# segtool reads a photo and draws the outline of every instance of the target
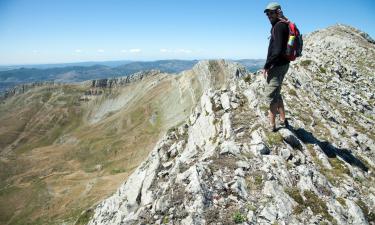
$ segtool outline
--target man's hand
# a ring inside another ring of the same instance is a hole
[[[265,79],[267,79],[269,69],[268,71],[268,69],[264,69],[263,74]]]

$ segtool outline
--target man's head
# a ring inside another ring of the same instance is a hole
[[[281,15],[282,17],[281,5],[276,2],[272,2],[270,3],[269,3],[264,11],[264,13],[265,13],[272,24],[276,22]]]

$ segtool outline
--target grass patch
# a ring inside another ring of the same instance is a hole
[[[250,76],[246,76],[242,79],[247,83],[250,83],[251,79],[251,77]]]
[[[326,69],[324,67],[320,66],[319,65],[319,69],[321,73],[326,73]]]
[[[320,77],[315,77],[315,80],[320,82],[323,83],[325,82],[324,79],[323,79]]]
[[[310,116],[306,115],[302,115],[304,116],[301,116],[301,118],[305,123],[306,124],[311,124],[313,121]]]
[[[251,203],[247,203],[246,206],[247,209],[251,211],[256,211],[257,208],[252,204]]]
[[[341,178],[346,174],[350,175],[350,171],[349,170],[339,159],[335,158],[328,158],[329,161],[332,167],[332,170],[327,169],[323,166],[322,162],[318,159],[316,154],[313,148],[308,146],[308,148],[312,156],[314,163],[320,168],[320,172],[325,176],[330,183],[336,186],[340,184],[340,178]]]
[[[312,62],[312,60],[305,60],[301,61],[300,65],[304,67],[305,67],[309,66]]]
[[[308,207],[312,210],[314,214],[319,214],[332,223],[335,224],[337,223],[335,219],[328,213],[328,208],[324,201],[317,196],[313,191],[306,190],[303,194],[305,196],[305,200],[304,202],[306,206],[307,207]]]
[[[242,223],[246,221],[246,218],[241,212],[237,211],[233,214],[232,219],[233,217],[233,222],[237,224],[240,223]]]
[[[74,130],[80,126],[83,113],[81,107],[74,105],[79,96],[75,94],[75,90],[70,88],[67,92],[68,94],[54,98],[51,92],[47,93],[42,106],[33,99],[33,104],[27,107],[30,107],[34,113],[24,116],[27,118],[29,126],[24,128],[23,132],[31,134],[27,136],[28,140],[25,140],[25,143],[21,143],[15,151],[19,154],[26,152],[34,148],[46,146],[53,144],[62,134],[68,133]],[[64,105],[53,105],[61,97],[68,104]],[[73,91],[73,94],[69,93]],[[41,119],[42,115],[44,119]],[[46,100],[48,96],[48,100]]]
[[[126,170],[122,168],[114,168],[116,169],[112,169],[110,173],[112,175],[120,173],[122,173],[126,172]]]
[[[345,166],[343,162],[342,162],[337,158],[328,158],[328,159],[330,163],[333,168],[332,172],[331,170],[333,176],[338,176],[342,177],[344,174],[351,175],[350,171],[347,166]]]
[[[13,224],[17,225],[32,224],[50,224],[47,218],[43,218],[41,214],[40,216],[40,211],[48,207],[48,202],[50,198],[48,192],[46,183],[38,179],[31,183],[31,185],[27,188],[22,188],[12,187],[4,192],[5,196],[0,196],[0,224]],[[15,215],[15,212],[17,208],[23,209],[19,213]]]
[[[288,92],[288,94],[293,96],[298,97],[298,96],[295,90],[293,89],[289,89]]]
[[[162,222],[162,224],[168,224],[169,222],[169,217],[168,216],[164,216]]]
[[[327,179],[330,183],[334,185],[338,185],[339,183],[338,178],[334,176],[332,172],[324,167],[322,163],[318,158],[314,149],[313,150],[313,145],[307,145],[307,147],[312,157],[314,164],[316,164],[318,167],[320,171]]]
[[[264,112],[268,112],[270,107],[268,106],[270,105],[262,104],[260,106],[260,110]]]
[[[84,225],[88,224],[88,223],[93,215],[94,214],[94,210],[92,209],[88,209],[90,210],[85,210],[84,213],[82,213],[74,224],[75,225]]]
[[[370,211],[366,204],[361,200],[357,200],[359,201],[356,201],[356,203],[361,209],[364,214],[364,215],[369,223],[372,224],[374,221],[375,223],[375,212]]]
[[[283,139],[282,135],[278,132],[266,132],[267,140],[267,144],[270,146],[275,146],[280,144],[281,142],[282,144]]]
[[[261,172],[255,172],[251,175],[246,177],[246,183],[247,187],[251,190],[260,190],[262,187],[263,180],[263,176]]]
[[[285,188],[287,189],[283,190],[299,204],[293,208],[293,213],[298,215],[302,213],[304,209],[304,201],[298,189],[299,188]]]
[[[209,166],[210,170],[214,172],[214,171],[218,171],[219,169],[228,168],[229,170],[233,170],[234,171],[237,167],[237,163],[236,165],[237,160],[234,157],[230,156],[224,156],[220,155],[218,158],[214,157],[210,159],[212,159],[212,163]]]
[[[343,198],[339,197],[336,198],[336,199],[341,205],[345,207],[346,205],[345,200]]]
[[[285,191],[288,195],[294,199],[298,204],[303,205],[304,203],[302,196],[301,196],[299,191],[298,188],[292,187],[294,188],[286,188]]]

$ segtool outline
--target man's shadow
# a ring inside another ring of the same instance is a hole
[[[305,129],[301,128],[295,129],[291,126],[289,125],[288,129],[294,132],[300,140],[306,144],[317,144],[327,156],[327,157],[332,158],[339,157],[351,165],[359,168],[363,171],[368,172],[368,167],[360,160],[354,156],[353,155],[350,150],[337,148],[327,141],[321,141],[314,137],[312,133],[305,130]]]

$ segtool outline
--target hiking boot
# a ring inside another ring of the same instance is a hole
[[[289,127],[289,124],[287,119],[285,119],[285,120],[280,122],[280,125],[287,128]]]

